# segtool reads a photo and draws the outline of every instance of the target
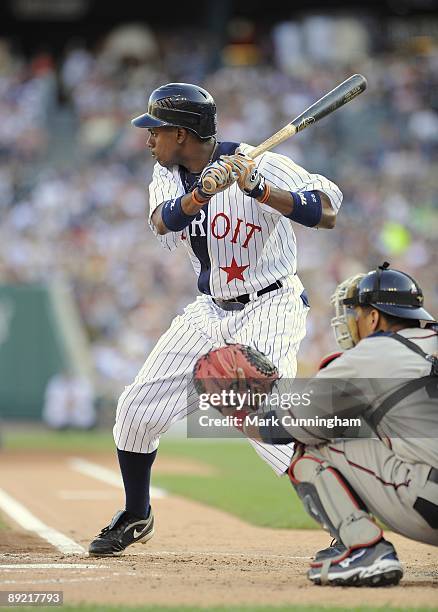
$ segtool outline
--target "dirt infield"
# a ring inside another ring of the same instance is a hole
[[[427,606],[438,606],[438,549],[412,542],[394,534],[387,535],[396,546],[405,569],[405,576],[400,587],[385,589],[323,588],[312,586],[304,576],[312,553],[329,543],[329,537],[321,531],[278,530],[254,527],[223,512],[173,496],[152,500],[157,521],[155,537],[146,545],[135,545],[122,557],[110,559],[87,558],[86,554],[64,555],[43,540],[19,528],[6,516],[12,530],[0,532],[0,590],[39,589],[63,590],[65,603],[201,605],[262,604],[300,604],[356,606],[362,605]],[[122,504],[123,496],[121,489],[76,471],[71,466],[71,455],[37,454],[25,457],[20,453],[1,453],[0,488],[26,507],[37,518],[86,548],[90,539]],[[210,468],[183,460],[174,463],[158,458],[155,470],[205,473]],[[114,459],[104,454],[86,457],[96,464],[117,470]]]

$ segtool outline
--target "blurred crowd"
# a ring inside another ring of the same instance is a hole
[[[132,128],[129,120],[144,111],[150,91],[169,81],[197,82],[207,88],[217,100],[220,139],[259,143],[352,73],[363,73],[370,83],[366,93],[342,110],[277,148],[311,171],[323,173],[339,185],[345,196],[335,231],[296,228],[299,273],[311,299],[308,332],[299,354],[301,374],[313,373],[320,357],[336,347],[329,323],[331,315],[330,296],[337,283],[348,276],[374,268],[385,260],[416,277],[426,293],[426,307],[438,315],[438,283],[435,268],[438,222],[438,47],[426,36],[413,37],[379,48],[364,25],[350,19],[347,23],[316,19],[299,24],[286,22],[273,27],[257,45],[251,37],[251,29],[223,44],[213,62],[208,39],[192,32],[157,34],[142,26],[122,27],[93,49],[76,43],[67,45],[62,59],[43,52],[26,59],[5,40],[0,42],[0,283],[48,283],[57,278],[66,279],[73,291],[89,337],[99,386],[115,396],[133,378],[152,346],[174,317],[196,294],[196,280],[187,258],[179,252],[163,252],[147,225],[148,184],[154,164],[145,147],[146,132]],[[317,37],[319,46],[308,44]]]

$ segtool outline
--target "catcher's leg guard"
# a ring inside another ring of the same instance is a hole
[[[289,469],[289,476],[308,513],[346,547],[347,551],[341,554],[339,558],[331,559],[332,563],[340,562],[352,549],[371,546],[378,542],[383,536],[382,531],[367,512],[361,506],[356,495],[340,473],[328,462],[318,458],[306,449],[305,453],[294,460]]]

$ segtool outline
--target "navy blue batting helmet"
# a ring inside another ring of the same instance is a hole
[[[343,300],[343,304],[355,306],[371,306],[385,314],[399,318],[433,322],[436,320],[423,308],[424,297],[421,289],[414,279],[406,273],[388,268],[390,263],[386,262],[381,266],[364,276],[360,281],[352,297]]]
[[[169,83],[154,90],[149,99],[148,112],[131,120],[134,126],[142,128],[152,128],[166,126],[182,127],[192,131],[202,139],[208,138],[216,134],[216,107],[213,97],[204,89],[196,85],[184,83]]]

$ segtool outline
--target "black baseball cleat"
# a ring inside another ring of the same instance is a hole
[[[152,538],[154,531],[154,517],[151,507],[149,515],[146,519],[137,517],[124,510],[117,512],[109,525],[105,527],[91,543],[88,551],[90,556],[116,556],[121,555],[126,548],[130,545],[137,542],[145,543]]]

